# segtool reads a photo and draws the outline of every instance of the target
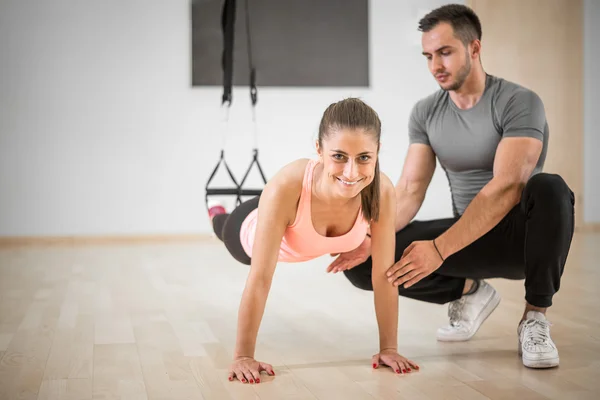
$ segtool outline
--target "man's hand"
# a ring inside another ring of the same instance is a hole
[[[432,241],[418,241],[411,243],[405,250],[400,260],[387,270],[388,281],[395,286],[399,286],[404,284],[405,289],[415,284],[436,270],[442,265],[443,261],[436,249]]]
[[[335,273],[350,269],[366,261],[370,255],[371,251],[371,243],[370,238],[367,237],[359,247],[351,251],[345,253],[339,254],[332,254],[332,256],[338,255],[337,259],[332,262],[328,267],[326,271]]]

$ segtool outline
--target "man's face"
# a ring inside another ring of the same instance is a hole
[[[454,36],[454,33],[451,25],[447,23],[440,23],[430,31],[423,33],[422,38],[423,55],[427,58],[428,68],[442,89],[449,91],[454,91],[459,89],[465,81],[471,70],[471,61],[468,50],[459,39]]]

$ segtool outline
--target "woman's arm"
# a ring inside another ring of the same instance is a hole
[[[395,263],[395,232],[396,198],[393,184],[385,175],[381,173],[381,197],[379,221],[371,224],[372,245],[372,282],[374,294],[375,309],[379,328],[379,341],[380,349],[379,354],[374,355],[372,360],[374,369],[381,364],[389,365],[396,373],[408,373],[413,369],[418,370],[419,366],[413,361],[398,354],[397,338],[398,324],[398,289],[389,282],[386,273],[389,267]]]
[[[258,209],[258,219],[252,253],[250,270],[241,300],[238,317],[237,339],[234,358],[254,358],[256,340],[261,320],[263,316],[275,269],[282,239],[286,228],[295,214],[298,198],[300,194],[302,174],[303,170],[302,163],[295,162],[285,167],[265,186],[260,199]]]
[[[398,289],[387,280],[386,271],[394,264],[395,246],[395,220],[396,202],[393,183],[385,175],[381,174],[381,198],[379,220],[371,224],[372,281],[374,293],[375,308],[379,329],[379,338],[380,351],[391,350],[397,351],[398,300]]]

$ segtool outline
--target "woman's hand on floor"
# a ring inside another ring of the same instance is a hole
[[[260,374],[264,371],[271,376],[275,375],[272,365],[254,360],[256,359],[248,357],[242,357],[236,360],[231,364],[228,380],[232,381],[235,377],[243,383],[260,383]]]
[[[404,357],[398,354],[396,350],[388,349],[390,350],[384,350],[377,354],[373,356],[372,362],[373,368],[377,368],[381,365],[387,366],[393,369],[398,374],[402,373],[402,374],[411,372],[413,370],[419,370],[419,366],[415,362]]]

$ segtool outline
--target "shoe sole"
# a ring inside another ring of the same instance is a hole
[[[475,320],[475,329],[467,336],[443,337],[438,336],[437,339],[438,341],[447,342],[452,342],[467,341],[471,339],[478,331],[481,326],[493,312],[497,307],[500,303],[501,299],[500,295],[495,291],[494,294],[483,308],[481,312]]]
[[[540,369],[557,367],[559,364],[559,358],[544,359],[540,360],[539,359],[535,360],[530,360],[524,357],[522,357],[523,365],[529,368]]]

